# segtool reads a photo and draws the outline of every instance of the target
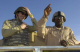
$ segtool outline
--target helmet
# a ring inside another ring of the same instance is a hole
[[[14,13],[15,14],[19,12],[22,12],[26,14],[26,16],[25,20],[28,16],[28,14],[25,8],[24,7],[20,7],[16,9]]]
[[[52,22],[55,22],[55,17],[58,16],[63,16],[64,18],[63,19],[65,23],[66,19],[66,16],[63,12],[59,11],[58,11],[54,13],[52,20]]]

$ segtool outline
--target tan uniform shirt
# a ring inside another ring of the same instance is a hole
[[[69,42],[69,46],[70,45],[78,44],[79,43],[76,39],[72,30],[70,30],[72,29],[68,27],[64,27],[64,26],[60,28],[58,28],[54,26],[55,27],[47,26],[46,27],[47,20],[48,22],[48,17],[43,16],[43,17],[38,23],[38,36],[44,38],[45,40],[46,45],[51,46],[60,46],[60,42],[61,40],[65,40]]]

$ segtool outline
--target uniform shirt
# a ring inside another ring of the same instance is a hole
[[[23,44],[24,45],[28,45],[29,43],[29,36],[31,32],[36,31],[37,23],[36,19],[34,17],[32,20],[33,26],[29,26],[29,24],[27,29],[21,29],[21,26],[20,26],[23,22],[20,21],[16,19],[8,20],[5,21],[2,29],[2,33],[4,40],[3,38],[4,42],[4,45],[10,45],[11,46]]]
[[[46,26],[47,20],[48,22],[48,17],[43,16],[43,17],[38,23],[38,36],[43,38],[45,41],[46,45],[51,46],[60,46],[60,42],[61,40],[65,40],[68,41],[69,46],[70,45],[74,45],[79,43],[79,41],[77,41],[74,35],[74,33],[71,29],[71,28],[63,26],[64,27],[58,28],[54,26],[53,27],[49,26]]]

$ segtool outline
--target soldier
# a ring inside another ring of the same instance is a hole
[[[4,42],[3,45],[6,46],[29,46],[30,40],[29,36],[31,32],[36,31],[37,22],[33,15],[27,7],[20,7],[16,9],[14,13],[15,15],[15,19],[7,20],[5,21],[2,29],[2,33]],[[29,16],[30,16],[33,24],[33,26],[31,26],[23,22],[23,20],[24,20]]]
[[[61,11],[59,11],[55,12],[53,16],[52,21],[53,22],[55,23],[55,26],[50,27],[52,26],[46,26],[46,24],[48,20],[49,17],[48,17],[52,11],[51,6],[50,8],[50,4],[47,8],[46,6],[46,10],[45,8],[44,13],[43,19],[42,17],[38,22],[38,36],[43,38],[44,39],[47,46],[62,46],[60,45],[64,46],[71,45],[79,44],[80,42],[76,40],[75,35],[74,37],[74,33],[71,28],[67,27],[66,27],[62,24],[64,24],[65,21],[66,23],[66,18],[65,14]]]

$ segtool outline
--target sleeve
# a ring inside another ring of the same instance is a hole
[[[19,26],[15,26],[11,25],[10,21],[6,20],[8,21],[5,21],[3,25],[2,32],[3,37],[6,37],[14,35],[14,34],[20,30],[21,30],[21,27]]]
[[[30,19],[32,20],[33,26],[28,26],[28,28],[27,28],[29,32],[32,32],[37,30],[37,20],[34,18]]]
[[[38,28],[36,29],[38,29],[37,32],[39,37],[45,38],[46,32],[46,24],[48,20],[48,17],[43,16],[40,20],[39,19],[37,26],[38,24]]]
[[[69,41],[69,45],[75,45],[80,43],[76,38],[73,31],[70,29],[69,39],[68,43]]]

